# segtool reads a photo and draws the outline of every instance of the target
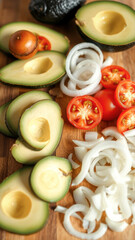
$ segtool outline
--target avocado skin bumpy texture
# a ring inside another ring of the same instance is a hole
[[[85,0],[31,0],[30,4],[29,5],[29,10],[33,16],[33,17],[39,21],[46,23],[50,23],[54,24],[63,23],[68,21],[73,18],[78,8],[79,8],[84,4]]]

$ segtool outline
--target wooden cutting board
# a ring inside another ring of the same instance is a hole
[[[26,236],[13,234],[2,230],[0,232],[0,240],[70,240],[77,240],[77,238],[73,237],[67,233],[64,229],[62,224],[63,216],[59,214],[54,212],[55,204],[50,204],[50,216],[47,224],[42,230],[37,233],[30,235]],[[3,25],[13,21],[25,21],[36,22],[30,14],[28,8],[29,0],[0,0],[0,26],[4,26]],[[62,99],[58,98],[55,100],[61,105],[63,117],[65,122],[61,141],[56,151],[56,156],[67,157],[73,150],[72,139],[83,139],[85,131],[83,131],[76,129],[69,124],[66,117],[65,109],[70,98],[65,95]],[[6,177],[21,167],[21,165],[15,161],[11,155],[10,150],[11,147],[14,142],[14,140],[6,137],[0,134],[0,182]],[[122,52],[116,53],[104,53],[104,57],[111,56],[114,60],[114,64],[122,66],[126,68],[130,73],[133,81],[135,78],[135,47],[130,49]],[[77,31],[73,20],[66,25],[58,26],[45,25],[66,34],[69,39],[71,43],[71,47],[78,43],[82,42],[82,38],[80,36]],[[30,90],[30,89],[6,86],[7,85],[0,84],[0,105],[1,105],[12,99],[22,93]],[[135,226],[130,226],[122,233],[116,233],[109,230],[107,232],[101,240],[131,240],[135,239]],[[73,189],[71,188],[69,192],[64,199],[57,203],[67,207],[73,203],[72,193]],[[4,66],[8,63],[14,59],[10,56],[9,56],[4,53],[0,52],[0,68]],[[115,125],[115,122],[103,122],[94,130],[101,131],[104,127],[108,126]],[[120,0],[120,2],[127,4],[135,9],[135,0]],[[135,31],[135,26],[133,26],[133,31]]]

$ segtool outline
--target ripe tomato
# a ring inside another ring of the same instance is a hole
[[[50,41],[46,38],[42,36],[38,36],[39,43],[38,46],[38,51],[40,51],[51,50],[51,45]]]
[[[128,130],[133,129],[135,128],[135,107],[130,107],[132,108],[127,109],[122,112],[121,113],[118,118],[117,121],[117,128],[120,133],[122,133]]]
[[[119,82],[123,80],[130,80],[130,75],[127,70],[126,70],[123,68],[119,66],[113,65],[109,65],[111,66],[108,66],[102,69],[101,72],[102,73],[101,84],[106,88],[115,89]]]
[[[118,107],[115,102],[114,97],[114,90],[110,89],[103,89],[96,93],[94,97],[99,100],[99,101],[101,104],[103,108],[103,115],[102,119],[106,121],[110,121],[116,119],[120,113],[121,112],[121,108]]]
[[[70,123],[77,128],[87,130],[89,130],[97,126],[101,120],[102,118],[102,107],[98,100],[93,97],[89,96],[83,96],[79,97],[75,97],[68,103],[67,110],[67,117]]]
[[[133,106],[135,106],[135,83],[131,81],[123,81],[121,82],[120,82],[116,88],[115,93],[115,98],[117,103],[121,108],[125,109],[129,108]]]

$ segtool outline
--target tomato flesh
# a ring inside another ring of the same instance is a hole
[[[101,72],[102,73],[101,84],[106,88],[115,89],[119,82],[125,80],[130,80],[130,75],[127,70],[126,70],[123,68],[119,66],[113,65],[109,65],[111,66],[108,66],[102,69]]]
[[[105,89],[101,90],[95,94],[95,98],[98,99],[101,104],[103,108],[103,115],[102,119],[106,121],[108,121],[115,120],[119,115],[121,111],[121,108],[118,106],[117,105],[114,98],[114,90],[110,89]]]
[[[117,120],[117,128],[120,133],[122,133],[128,130],[134,129],[135,127],[135,107],[131,107],[131,108],[124,110],[119,116]]]
[[[72,99],[69,103],[67,107],[67,117],[70,123],[77,128],[88,130],[93,128],[98,125],[102,118],[102,107],[98,100],[90,96],[83,96],[81,97],[76,97]]]
[[[120,82],[117,87],[115,91],[115,98],[116,100],[118,105],[124,109],[131,108],[129,107],[135,106],[135,83],[131,81],[122,81],[124,82]]]
[[[38,51],[40,51],[51,50],[51,45],[50,41],[46,38],[42,36],[38,36],[39,43],[38,46]]]

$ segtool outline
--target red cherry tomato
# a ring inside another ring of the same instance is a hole
[[[96,93],[94,97],[100,102],[103,108],[103,115],[102,119],[106,121],[110,121],[116,119],[120,113],[121,112],[121,108],[118,107],[115,102],[114,97],[114,90],[110,89],[103,89]]]
[[[46,38],[42,36],[38,36],[39,43],[38,47],[38,51],[52,50],[51,49],[51,45],[50,41]]]
[[[115,89],[119,82],[125,80],[130,80],[130,75],[127,70],[126,70],[123,68],[119,66],[113,65],[109,65],[111,66],[108,66],[102,69],[101,72],[102,74],[101,83],[105,88],[114,89]]]
[[[70,123],[77,128],[87,130],[89,130],[97,126],[100,122],[102,118],[102,107],[98,100],[93,97],[89,96],[83,96],[79,97],[74,97],[69,103],[67,107],[67,117]]]
[[[117,121],[117,128],[120,133],[122,133],[128,130],[134,129],[135,127],[135,107],[130,107],[132,108],[127,109],[122,112],[121,113],[118,118]]]
[[[115,93],[115,98],[117,103],[121,108],[125,109],[129,108],[133,106],[135,106],[135,83],[131,81],[123,81],[121,82],[120,82],[116,88]]]

